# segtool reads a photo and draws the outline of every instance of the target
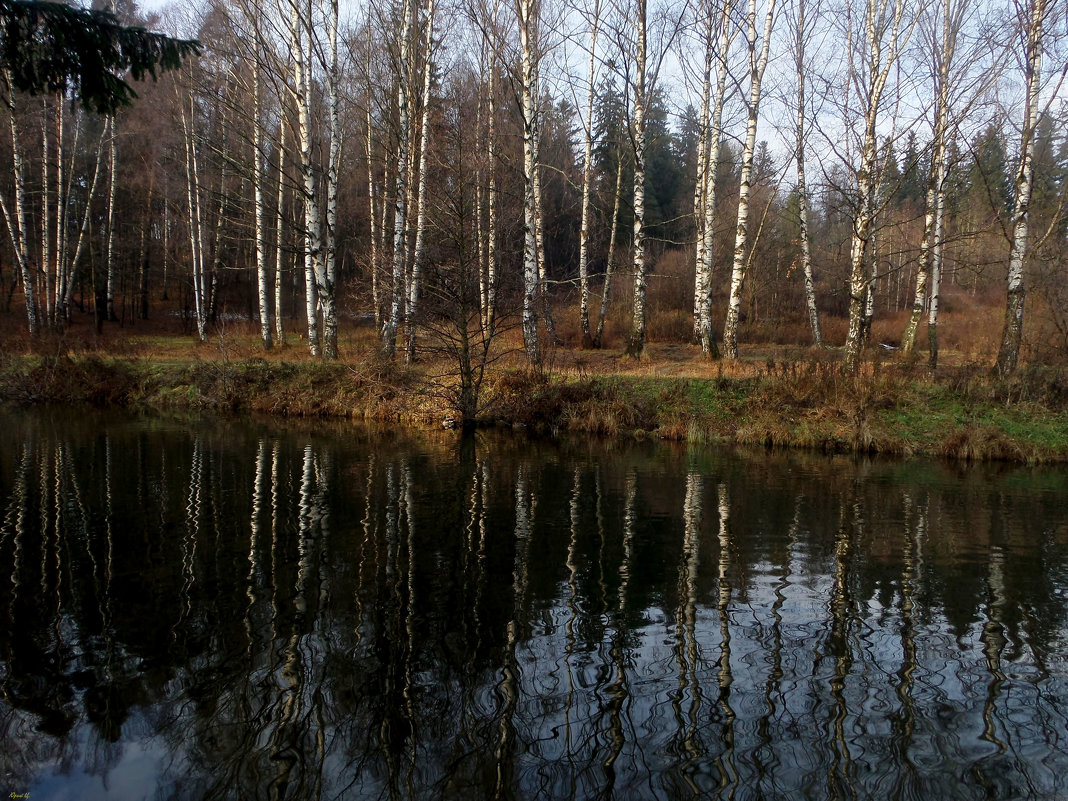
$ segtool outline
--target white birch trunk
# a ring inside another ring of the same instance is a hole
[[[950,70],[954,57],[959,18],[954,12],[953,0],[943,0],[941,16],[941,40],[932,56],[935,60],[934,85],[935,102],[931,165],[926,198],[924,233],[918,262],[914,300],[910,318],[902,338],[901,349],[907,352],[913,350],[917,331],[925,308],[934,309],[935,316],[929,319],[929,334],[934,333],[937,319],[937,301],[935,294],[938,283],[934,273],[939,269],[942,249],[941,230],[946,196],[945,181],[949,110]],[[932,370],[937,366],[937,340],[929,340]]]
[[[201,226],[199,174],[196,157],[192,115],[194,111],[190,94],[189,117],[186,116],[184,100],[179,102],[184,139],[187,197],[187,209],[190,243],[194,313],[200,342],[206,341],[206,314],[203,245],[203,235]]]
[[[329,131],[329,145],[327,171],[326,239],[324,256],[317,266],[317,290],[323,316],[323,353],[326,359],[338,359],[337,264],[337,240],[336,233],[338,208],[339,174],[342,138],[339,109],[340,77],[338,53],[339,0],[330,0],[330,12],[328,37],[329,57],[327,76],[327,96]],[[309,30],[309,52],[311,49],[311,31]]]
[[[57,98],[55,121],[56,161],[56,202],[54,272],[53,299],[50,305],[50,317],[54,325],[57,321],[57,311],[62,304],[62,298],[65,291],[65,282],[69,199],[68,194],[69,190],[64,160],[65,97],[61,95]],[[77,151],[79,127],[76,126],[72,151]]]
[[[695,332],[704,356],[708,358],[718,358],[720,354],[714,335],[712,321],[713,279],[715,263],[715,244],[714,239],[716,215],[717,189],[716,185],[722,138],[722,119],[726,96],[727,54],[734,37],[734,29],[730,16],[731,2],[724,0],[720,16],[718,32],[717,75],[712,101],[712,117],[708,124],[709,132],[708,152],[705,164],[703,183],[703,219],[700,226],[699,258],[696,266],[695,293],[696,313]]]
[[[1015,180],[1015,196],[1012,220],[1012,235],[1008,268],[1006,309],[1001,343],[995,366],[996,375],[1004,377],[1016,371],[1022,340],[1025,298],[1024,259],[1027,249],[1029,233],[1029,215],[1034,182],[1033,165],[1036,127],[1039,119],[1039,96],[1043,42],[1043,32],[1048,0],[1030,0],[1030,18],[1027,22],[1024,61],[1025,85],[1025,106],[1021,128],[1020,161]]]
[[[423,266],[425,255],[427,175],[430,122],[429,110],[433,78],[434,58],[433,26],[435,5],[434,0],[427,0],[424,74],[422,93],[422,108],[419,140],[418,195],[416,219],[415,242],[405,315],[406,333],[406,363],[413,363],[415,356],[415,348],[417,317]]]
[[[938,172],[936,178],[937,187],[935,200],[936,208],[932,240],[930,264],[930,292],[928,316],[929,363],[931,371],[938,368],[938,347],[937,328],[943,247],[944,214],[946,197],[946,171],[944,148],[942,157],[939,161]]]
[[[224,100],[222,118],[222,133],[221,142],[216,151],[221,157],[219,176],[218,189],[215,195],[217,199],[216,213],[211,240],[211,267],[207,293],[207,320],[215,323],[217,310],[216,304],[218,299],[217,287],[219,274],[222,267],[222,250],[224,219],[228,199],[227,192],[229,167],[231,163],[229,140],[231,126],[226,111],[234,108],[230,94],[231,86],[228,80]],[[230,73],[228,79],[233,79]]]
[[[106,291],[106,320],[111,321],[117,320],[114,307],[116,270],[115,265],[114,240],[114,210],[116,189],[117,144],[116,121],[115,116],[109,116],[107,120],[106,127],[110,130],[109,145],[109,176],[106,229],[107,234],[106,243],[106,262],[107,268]]]
[[[95,196],[103,161],[104,140],[108,134],[108,126],[104,125],[96,149],[96,157],[93,174],[84,203],[84,208],[73,255],[70,262],[65,269],[64,291],[61,304],[57,308],[57,316],[65,320],[69,319],[69,311],[75,289],[74,274],[89,236],[90,223],[92,216],[92,201]]]
[[[864,133],[861,150],[861,163],[857,173],[856,215],[853,224],[850,252],[849,326],[845,348],[844,365],[847,372],[855,373],[859,369],[861,353],[864,347],[870,279],[867,274],[868,248],[876,211],[875,205],[877,156],[877,125],[882,95],[893,66],[900,54],[899,41],[906,0],[896,0],[892,20],[884,28],[881,14],[888,0],[867,0],[865,18],[866,45],[868,49],[865,82]],[[883,49],[884,30],[889,37],[884,55]],[[852,80],[861,76],[849,76]]]
[[[596,90],[596,58],[600,16],[600,0],[594,0],[593,15],[591,23],[587,81],[587,102],[584,122],[585,130],[583,164],[579,254],[580,322],[583,347],[590,347],[592,343],[589,314],[590,295],[588,269],[590,210],[592,166],[594,110],[594,102]]]
[[[487,131],[487,156],[488,166],[487,199],[486,285],[486,300],[484,312],[484,330],[491,336],[495,329],[497,298],[497,261],[498,211],[496,122],[497,110],[497,87],[495,71],[495,58],[491,53]]]
[[[541,312],[547,336],[554,346],[563,343],[556,333],[548,287],[547,267],[545,263],[544,228],[544,217],[542,211],[542,197],[540,149],[540,58],[534,62],[534,86],[539,88],[534,95],[535,107],[535,127],[533,139],[534,224],[536,241],[538,294],[541,304]]]
[[[524,180],[523,312],[522,321],[524,345],[528,361],[536,366],[540,361],[540,351],[538,339],[538,317],[536,305],[539,282],[538,221],[536,192],[537,188],[537,158],[538,116],[537,101],[537,11],[536,0],[516,0],[516,10],[519,26],[521,53],[521,99],[523,128]]]
[[[391,360],[394,355],[402,308],[405,272],[405,259],[407,247],[408,183],[409,144],[410,130],[410,94],[412,90],[409,80],[410,68],[409,64],[414,12],[414,0],[403,0],[402,25],[400,36],[398,60],[398,138],[396,164],[396,182],[394,216],[394,238],[392,260],[392,294],[389,314],[382,331],[382,347],[384,355]]]
[[[475,235],[477,254],[478,295],[480,325],[485,330],[488,290],[487,277],[488,271],[485,214],[485,191],[484,186],[486,175],[485,165],[480,161],[476,161],[474,181],[475,219]],[[487,48],[483,39],[483,48],[480,54],[478,81],[479,96],[476,102],[475,132],[476,150],[481,153],[484,145],[482,139],[484,98],[482,94],[486,79],[485,57]]]
[[[603,333],[611,289],[611,285],[615,266],[615,254],[622,194],[623,160],[623,149],[622,142],[618,142],[617,169],[612,216],[605,273],[602,288],[602,294],[597,326],[593,339],[593,346],[599,349],[602,345]]]
[[[53,202],[51,191],[51,132],[49,128],[54,116],[51,112],[51,104],[54,98],[46,98],[43,103],[42,127],[41,131],[42,153],[41,250],[40,266],[44,273],[45,290],[42,296],[46,307],[44,311],[47,318],[51,318],[54,293],[54,286],[51,282],[51,206]]]
[[[6,203],[0,195],[0,203],[11,240],[19,272],[23,282],[28,329],[31,335],[36,335],[40,331],[34,293],[34,278],[28,248],[28,231],[26,221],[26,186],[22,148],[20,143],[11,84],[10,74],[6,69],[3,74],[6,90],[4,100],[9,116],[10,132],[12,140],[12,168],[14,183],[14,221]]]
[[[764,24],[761,49],[758,57],[756,50],[756,0],[749,0],[747,19],[747,40],[750,71],[750,94],[748,105],[747,126],[743,149],[740,176],[736,235],[729,300],[723,335],[725,355],[730,359],[738,359],[738,326],[742,296],[747,267],[747,255],[750,244],[748,233],[751,183],[763,75],[769,58],[770,37],[774,20],[776,0],[770,0]]]
[[[270,316],[270,291],[267,261],[265,179],[263,144],[263,122],[261,88],[261,63],[262,41],[260,31],[261,18],[257,9],[255,40],[255,49],[251,60],[252,128],[252,140],[253,160],[252,177],[254,200],[254,226],[258,308],[261,340],[265,349],[270,350],[273,345]]]
[[[647,61],[647,0],[637,0],[636,36],[637,46],[635,57],[634,105],[631,134],[634,154],[633,206],[634,210],[633,237],[633,270],[634,274],[632,327],[627,347],[627,354],[638,360],[644,354],[646,325],[646,288],[645,191],[646,133],[645,118],[647,99],[646,75]]]
[[[302,18],[295,3],[292,9],[290,28],[293,56],[294,84],[297,115],[297,143],[300,159],[302,205],[304,214],[303,253],[306,296],[306,320],[309,351],[313,357],[322,356],[318,315],[318,276],[322,254],[322,235],[312,153],[311,130],[311,65],[312,54],[310,4],[305,6],[306,16]]]
[[[693,343],[701,343],[702,337],[701,312],[703,304],[702,298],[708,294],[710,277],[705,269],[704,240],[705,208],[709,179],[708,167],[710,142],[712,138],[709,123],[712,87],[712,73],[715,56],[715,18],[713,5],[710,1],[705,9],[705,26],[704,35],[705,53],[703,62],[696,177],[694,192],[693,208],[695,231],[695,283],[693,321]]]
[[[67,172],[71,178],[64,185],[65,190],[58,195],[62,210],[57,219],[57,226],[61,226],[57,234],[57,262],[56,297],[54,309],[54,324],[60,325],[68,320],[70,315],[69,305],[73,296],[74,286],[74,271],[79,260],[86,230],[90,217],[90,202],[95,193],[96,178],[99,174],[106,127],[102,132],[96,148],[97,156],[92,188],[86,200],[85,210],[75,243],[75,254],[68,259],[68,210],[74,207],[74,195],[77,185],[73,178],[75,174],[75,159],[79,151],[79,145],[83,115],[74,114],[74,141],[69,149],[70,160]],[[63,158],[63,118],[61,115],[58,126],[59,143],[57,156],[61,165]]]
[[[807,311],[814,344],[817,348],[822,348],[823,342],[815,291],[808,220],[808,196],[805,161],[807,135],[805,125],[806,119],[805,46],[809,31],[806,24],[805,11],[805,0],[798,0],[798,15],[796,31],[795,63],[798,87],[797,102],[796,137],[797,189],[798,196],[799,232],[802,255],[802,269]]]
[[[376,331],[381,329],[381,300],[379,278],[379,238],[380,234],[378,229],[376,188],[374,175],[372,114],[371,109],[372,87],[369,79],[367,88],[366,129],[366,147],[370,240],[369,260],[370,264],[374,322]],[[371,28],[369,19],[368,24],[368,37],[370,41]],[[368,53],[371,52],[369,41]],[[367,74],[370,75],[370,67]]]
[[[283,115],[279,122],[278,161],[275,224],[276,229],[275,246],[274,300],[275,338],[279,345],[285,345],[285,339],[283,305],[284,224],[285,174],[285,136],[286,122]]]
[[[944,203],[944,192],[941,188],[942,178],[942,163],[945,157],[944,138],[940,130],[941,125],[940,121],[936,121],[934,141],[932,143],[932,160],[925,200],[924,230],[917,266],[914,298],[909,320],[901,340],[901,348],[905,353],[914,350],[916,334],[925,309],[928,309],[928,285],[933,271],[934,251],[941,248],[936,239],[936,219],[939,215],[939,197]],[[936,111],[936,117],[943,112],[940,106]]]

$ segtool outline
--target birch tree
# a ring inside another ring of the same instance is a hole
[[[374,83],[372,75],[373,35],[372,15],[369,11],[365,26],[366,31],[365,74],[365,154],[367,174],[369,231],[369,252],[368,259],[370,267],[374,322],[377,331],[382,331],[382,302],[379,276],[381,255],[384,243],[382,239],[384,226],[379,225],[379,206],[386,207],[385,200],[380,198],[375,172],[375,131],[372,108],[374,95]]]
[[[624,14],[632,16],[633,75],[628,74],[631,85],[632,106],[628,130],[634,159],[633,206],[634,217],[632,243],[633,295],[632,320],[626,353],[636,359],[641,359],[645,348],[647,313],[646,304],[648,257],[645,198],[647,158],[647,117],[661,66],[673,39],[681,30],[681,18],[671,18],[662,7],[656,9],[654,41],[650,41],[648,0],[635,0],[634,6],[624,6]]]
[[[291,91],[296,112],[296,146],[299,156],[300,176],[299,189],[303,214],[303,256],[306,293],[305,301],[309,351],[315,357],[337,358],[337,319],[335,287],[333,277],[336,267],[333,262],[336,245],[329,237],[336,218],[331,217],[331,197],[336,205],[338,151],[336,142],[338,76],[337,71],[337,6],[332,0],[326,22],[328,37],[325,62],[328,123],[324,138],[328,138],[326,232],[316,176],[321,165],[315,163],[312,122],[315,56],[321,52],[322,44],[314,33],[318,26],[312,0],[289,0],[289,42],[293,58]],[[323,316],[322,330],[319,324],[320,308]]]
[[[478,258],[478,291],[481,328],[490,333],[495,326],[498,264],[498,145],[497,128],[498,106],[498,70],[502,48],[500,40],[500,22],[501,0],[493,0],[492,5],[480,0],[467,6],[467,12],[478,35],[478,62],[477,85],[481,89],[476,106],[476,158],[475,222]]]
[[[1048,0],[1014,0],[1013,7],[1019,64],[1024,78],[1024,100],[1020,126],[1019,160],[1015,178],[1015,194],[1011,219],[1011,240],[1008,265],[1007,297],[1003,331],[995,368],[996,374],[1002,378],[1011,374],[1017,369],[1023,334],[1025,295],[1024,262],[1028,246],[1031,204],[1034,187],[1034,162],[1036,131],[1040,118],[1060,94],[1068,69],[1068,59],[1062,59],[1052,72],[1053,80],[1044,86],[1042,68],[1044,51],[1052,46],[1056,26],[1068,22],[1063,4]]]
[[[10,210],[4,198],[0,194],[0,205],[13,247],[16,263],[23,285],[24,299],[28,328],[31,335],[37,334],[39,329],[37,306],[34,293],[34,277],[30,262],[26,209],[27,202],[25,168],[16,114],[14,93],[11,74],[5,69],[0,72],[4,82],[4,102],[8,113],[12,150],[12,171],[14,182],[14,209]]]
[[[806,16],[806,0],[796,0],[796,20],[792,28],[794,39],[793,53],[797,80],[796,129],[795,156],[797,172],[797,187],[799,227],[803,278],[805,289],[806,307],[814,345],[822,348],[823,343],[815,292],[808,218],[808,192],[805,163],[807,139],[806,124],[806,69],[807,65],[806,50],[807,41],[813,31]],[[815,16],[819,17],[820,6],[817,0]]]
[[[762,34],[758,41],[757,26],[757,0],[749,0],[746,16],[746,42],[749,72],[749,97],[747,103],[747,118],[746,133],[742,153],[737,216],[737,223],[729,301],[725,321],[723,339],[725,355],[731,359],[738,359],[738,325],[743,288],[747,269],[749,243],[749,212],[752,174],[763,79],[769,56],[771,35],[776,11],[776,0],[769,0],[765,16]]]
[[[282,113],[279,120],[277,148],[277,167],[274,256],[274,304],[275,338],[279,345],[285,345],[285,336],[283,306],[284,216],[286,185],[285,157],[286,153],[285,140],[286,122]]]
[[[106,118],[105,126],[108,136],[108,191],[107,196],[105,261],[107,274],[105,288],[106,298],[105,319],[109,321],[117,320],[114,306],[116,273],[115,266],[115,238],[114,234],[116,189],[117,145],[116,118],[112,115]]]
[[[648,101],[647,72],[647,22],[648,0],[636,0],[634,11],[635,39],[633,93],[633,104],[630,131],[634,157],[633,208],[634,215],[632,247],[633,283],[633,310],[631,331],[627,347],[627,354],[638,360],[643,354],[645,346],[646,320],[646,273],[645,192],[646,140],[645,119]]]
[[[414,0],[402,0],[401,27],[399,34],[396,74],[397,81],[398,137],[395,162],[394,233],[392,260],[392,291],[390,309],[382,330],[382,349],[385,356],[391,360],[394,356],[404,297],[405,258],[407,251],[408,203],[408,168],[410,141],[410,111],[413,87],[410,78],[411,49],[414,20]]]
[[[328,62],[326,66],[326,81],[329,143],[326,182],[326,237],[324,253],[317,276],[317,291],[323,315],[323,352],[327,359],[338,359],[337,264],[337,229],[339,178],[342,138],[339,109],[340,97],[340,71],[338,45],[339,11],[339,0],[329,0],[327,27],[328,31]]]
[[[715,358],[719,356],[712,325],[713,275],[715,261],[714,240],[717,195],[716,186],[722,140],[722,122],[727,86],[727,55],[736,31],[731,19],[732,0],[723,0],[718,9],[712,2],[705,6],[704,29],[705,54],[702,75],[702,93],[695,202],[697,241],[695,265],[694,337],[706,357]],[[712,82],[712,72],[716,74],[714,88]]]
[[[426,245],[427,168],[430,139],[430,109],[434,67],[434,20],[435,0],[427,0],[425,19],[423,80],[421,118],[419,129],[418,194],[415,235],[415,241],[405,314],[407,339],[406,346],[406,363],[414,362],[417,317]]]
[[[583,119],[584,137],[581,213],[579,242],[579,262],[578,266],[580,297],[580,325],[583,347],[590,347],[593,343],[590,326],[589,304],[590,300],[589,275],[589,248],[593,144],[594,106],[596,80],[597,48],[601,11],[601,0],[593,0],[593,5],[590,11],[590,31],[586,89],[587,93],[585,114]]]
[[[929,302],[937,315],[937,291],[942,250],[942,231],[945,196],[945,160],[947,144],[947,120],[949,112],[949,76],[954,55],[959,24],[955,25],[954,20],[959,20],[961,4],[954,4],[953,0],[943,0],[939,7],[941,20],[938,34],[931,36],[929,51],[933,58],[934,120],[931,147],[931,163],[927,185],[923,237],[918,262],[913,307],[900,344],[903,351],[909,352],[913,349],[917,330],[923,313]],[[937,364],[937,339],[934,326],[937,316],[932,316],[928,334],[935,336],[929,343],[932,368]],[[930,299],[927,293],[930,281]]]
[[[537,186],[539,120],[539,91],[538,80],[540,0],[515,0],[515,11],[519,32],[520,54],[520,71],[519,80],[521,117],[523,129],[523,164],[524,182],[523,205],[523,293],[522,326],[524,347],[528,361],[533,365],[540,364],[540,348],[538,338],[538,315],[536,305],[540,286],[539,275],[540,254],[538,244],[540,221],[538,217]]]
[[[862,28],[857,45],[859,54],[850,53],[849,81],[856,86],[863,128],[860,150],[860,162],[855,171],[854,208],[850,249],[849,325],[845,347],[844,366],[848,373],[859,370],[861,353],[864,345],[864,328],[872,279],[866,270],[869,254],[869,243],[877,211],[876,205],[878,161],[877,129],[885,90],[895,64],[911,34],[913,22],[906,21],[905,16],[909,0],[864,0]],[[858,65],[854,59],[855,54],[862,63]],[[849,30],[850,39],[856,32]]]
[[[186,185],[186,200],[192,284],[193,312],[199,340],[203,342],[207,339],[208,293],[205,270],[203,219],[200,202],[201,195],[199,166],[195,136],[195,112],[192,88],[188,87],[188,109],[186,99],[179,94],[178,103],[183,135],[183,144]],[[179,86],[175,83],[176,92]]]
[[[497,141],[497,105],[496,50],[491,48],[488,54],[489,65],[488,70],[486,150],[487,175],[486,197],[487,207],[485,261],[482,302],[483,329],[491,334],[495,330],[498,278],[498,226],[499,206],[497,172],[498,146]],[[496,1],[494,5],[493,20],[495,24],[498,14],[498,9]]]
[[[930,168],[927,178],[923,235],[917,266],[914,298],[911,313],[902,338],[901,347],[906,352],[913,350],[918,329],[925,309],[928,317],[929,362],[931,369],[937,368],[938,356],[937,326],[947,198],[948,155],[949,143],[977,100],[982,97],[999,71],[998,59],[986,69],[975,69],[986,56],[987,45],[981,38],[970,46],[964,36],[969,21],[976,15],[974,6],[961,0],[943,0],[922,20],[921,31],[923,50],[930,56],[933,119]]]
[[[246,54],[251,72],[249,91],[252,107],[249,125],[251,130],[253,162],[250,175],[253,193],[254,215],[254,241],[258,310],[261,340],[265,349],[270,350],[273,346],[271,319],[271,292],[270,279],[267,263],[267,207],[265,191],[266,173],[264,164],[265,130],[263,87],[262,75],[265,49],[263,32],[265,27],[261,4],[257,3],[241,3],[245,18],[252,29],[250,37],[248,31],[236,33],[239,39],[251,38],[251,52]]]
[[[593,345],[596,349],[601,347],[606,316],[611,290],[612,281],[616,264],[616,245],[618,237],[623,188],[624,149],[622,140],[615,144],[617,157],[615,184],[613,195],[613,203],[605,271],[602,287],[602,294],[596,329],[593,338]]]

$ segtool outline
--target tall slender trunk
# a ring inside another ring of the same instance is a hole
[[[1007,287],[1007,300],[1001,344],[995,365],[995,373],[1003,378],[1016,370],[1022,341],[1025,299],[1024,257],[1028,246],[1030,209],[1034,182],[1033,165],[1036,127],[1039,119],[1039,96],[1042,60],[1043,36],[1047,0],[1031,0],[1030,18],[1027,22],[1024,61],[1025,83],[1025,105],[1021,128],[1020,157],[1015,182],[1015,196],[1012,219],[1012,237],[1009,257]]]
[[[297,115],[297,142],[300,158],[301,180],[301,198],[304,215],[303,244],[304,270],[306,293],[306,319],[309,351],[314,358],[322,355],[318,314],[319,303],[317,277],[321,270],[322,248],[322,234],[314,166],[312,159],[311,102],[311,78],[313,49],[310,4],[303,19],[299,13],[298,5],[294,4],[291,17],[291,40],[294,59],[294,84]]]
[[[188,218],[192,273],[194,312],[198,335],[201,342],[206,341],[206,318],[205,285],[202,224],[199,198],[200,192],[199,177],[193,128],[193,114],[192,93],[190,93],[189,115],[187,118],[184,100],[179,103],[184,136]]]
[[[935,137],[932,147],[932,160],[928,180],[923,236],[917,265],[915,291],[910,317],[902,337],[901,346],[903,351],[910,352],[914,349],[916,334],[925,309],[929,309],[929,301],[933,301],[933,296],[928,297],[929,283],[933,293],[935,261],[941,254],[940,230],[938,230],[945,198],[944,185],[944,169],[945,147],[940,131],[941,123],[936,121]],[[935,114],[940,115],[942,111],[940,107]]]
[[[849,325],[845,347],[844,366],[848,373],[858,372],[866,333],[870,328],[868,317],[868,294],[872,283],[867,271],[869,255],[869,240],[872,234],[876,214],[877,166],[877,126],[882,96],[891,71],[900,53],[901,26],[905,5],[904,0],[895,0],[893,16],[887,26],[882,18],[883,3],[876,0],[866,0],[865,31],[867,50],[865,85],[864,132],[861,149],[861,163],[856,175],[856,210],[850,248],[850,272]],[[889,36],[884,53],[883,35]],[[851,76],[860,82],[862,76]]]
[[[536,303],[539,286],[538,215],[537,190],[538,91],[537,82],[537,0],[517,0],[516,9],[519,25],[521,52],[521,101],[523,128],[524,177],[523,310],[522,321],[524,345],[528,361],[536,366],[540,361],[540,351],[538,339],[538,316]]]
[[[381,290],[379,281],[380,237],[377,214],[378,203],[374,171],[374,141],[372,117],[372,100],[373,88],[370,76],[370,64],[368,64],[367,72],[366,129],[366,149],[370,238],[369,261],[370,265],[374,323],[376,331],[381,330]],[[370,16],[367,23],[368,39],[368,55],[372,52]]]
[[[253,162],[252,177],[254,200],[255,254],[256,264],[258,309],[261,340],[265,349],[270,350],[273,345],[270,314],[270,290],[267,260],[266,221],[266,203],[264,189],[265,176],[263,146],[263,124],[261,89],[261,62],[262,42],[259,23],[263,20],[259,18],[254,21],[255,29],[255,48],[251,62],[251,89],[253,110],[252,119],[252,136]]]
[[[495,57],[491,52],[490,61],[490,74],[488,94],[487,149],[488,174],[487,189],[486,277],[486,298],[484,312],[484,330],[491,335],[495,328],[497,297],[497,262],[498,210],[496,121],[497,111]],[[494,16],[496,20],[496,5]]]
[[[712,99],[712,115],[708,125],[709,133],[708,151],[703,181],[703,219],[700,226],[700,244],[695,283],[695,298],[696,310],[695,333],[703,354],[706,358],[719,358],[720,354],[715,338],[712,322],[712,305],[714,292],[712,282],[715,266],[715,231],[718,175],[722,136],[722,118],[726,95],[727,63],[727,53],[735,35],[735,28],[730,17],[731,3],[724,0],[719,19],[716,85]]]
[[[285,138],[286,122],[283,115],[279,122],[278,161],[275,224],[276,231],[275,242],[274,300],[275,338],[280,346],[285,344],[283,303],[284,223],[285,175]]]
[[[541,304],[541,313],[548,339],[555,346],[563,343],[556,332],[549,291],[547,267],[545,260],[543,200],[541,174],[542,176],[540,129],[540,112],[536,111],[537,127],[533,142],[534,148],[534,170],[533,174],[534,192],[534,211],[537,263],[538,296]],[[534,85],[539,88],[535,98],[535,103],[540,103],[540,59],[535,61],[535,74]]]
[[[475,232],[477,267],[479,317],[481,327],[485,330],[488,287],[486,279],[488,273],[485,210],[486,191],[484,187],[487,171],[480,155],[476,155],[474,171]],[[477,154],[482,154],[484,145],[482,138],[484,113],[484,98],[482,92],[486,82],[486,46],[484,38],[479,62],[478,85],[479,95],[476,102],[475,119],[475,148]]]
[[[423,265],[425,253],[427,177],[428,153],[430,134],[430,106],[434,64],[433,26],[435,5],[433,0],[427,0],[425,46],[424,74],[419,146],[418,189],[415,242],[405,315],[405,321],[407,338],[405,358],[408,364],[414,362],[415,352],[416,326]]]
[[[339,0],[330,0],[330,14],[328,38],[329,56],[327,83],[329,130],[329,147],[327,171],[326,243],[324,257],[317,266],[317,288],[323,315],[323,355],[328,359],[338,359],[337,266],[337,239],[336,235],[338,204],[339,176],[342,136],[339,112],[340,77],[338,51]]]
[[[150,263],[149,251],[150,247],[148,232],[152,223],[155,192],[154,181],[149,183],[149,189],[144,218],[141,225],[141,241],[138,278],[138,302],[139,308],[137,317],[142,320],[149,320],[149,288],[148,275]]]
[[[92,217],[92,201],[95,196],[103,161],[104,141],[108,133],[108,127],[105,125],[97,142],[95,163],[93,172],[84,201],[84,207],[73,254],[70,261],[65,270],[64,292],[60,303],[57,307],[57,316],[66,321],[69,317],[71,304],[76,285],[74,279],[77,266],[90,235],[90,224]]]
[[[738,359],[738,326],[743,288],[747,270],[748,252],[750,245],[748,228],[752,173],[763,75],[768,61],[771,34],[776,4],[775,0],[770,0],[765,20],[760,55],[756,55],[756,0],[749,0],[747,19],[747,32],[750,75],[750,94],[748,108],[746,135],[743,148],[739,189],[736,236],[730,292],[723,337],[726,356],[731,359]]]
[[[218,187],[216,194],[217,201],[215,221],[212,232],[211,247],[211,266],[207,297],[208,320],[212,323],[216,322],[218,309],[218,278],[222,268],[223,254],[222,248],[225,217],[229,198],[227,192],[229,172],[231,161],[229,141],[231,124],[227,117],[227,109],[233,109],[232,97],[227,98],[232,88],[230,82],[233,77],[230,73],[224,93],[222,108],[222,133],[221,142],[218,146],[221,157]]]
[[[705,239],[703,234],[705,221],[705,209],[709,180],[708,166],[711,135],[709,117],[711,107],[712,73],[715,56],[715,18],[713,5],[710,1],[705,8],[705,23],[704,38],[705,50],[702,73],[702,82],[696,174],[693,204],[695,235],[695,281],[693,323],[693,343],[702,343],[702,298],[708,294],[710,278],[705,268]]]
[[[646,327],[646,282],[645,197],[646,139],[645,119],[647,100],[646,74],[647,62],[647,0],[637,0],[637,17],[635,21],[637,45],[635,56],[634,104],[631,134],[634,156],[633,206],[634,210],[633,237],[633,270],[634,274],[632,326],[626,353],[637,360],[644,354]]]
[[[615,264],[615,253],[618,234],[618,225],[621,207],[623,168],[623,149],[622,142],[617,142],[617,165],[612,216],[601,301],[596,330],[593,339],[593,345],[596,349],[601,347],[606,316]]]
[[[0,195],[0,204],[10,236],[16,260],[23,284],[25,305],[29,334],[34,335],[38,334],[39,326],[34,291],[33,277],[28,249],[28,231],[26,223],[26,186],[23,157],[16,118],[10,72],[4,69],[3,74],[6,91],[3,99],[8,110],[12,145],[12,168],[14,183],[14,221],[9,213],[5,200]]]
[[[796,130],[796,151],[799,230],[802,258],[802,267],[807,311],[814,345],[820,349],[823,345],[822,335],[816,299],[808,222],[808,195],[805,164],[806,136],[806,120],[805,47],[809,31],[806,25],[805,10],[805,0],[798,0],[795,59],[797,80],[798,84]]]
[[[54,295],[54,287],[51,282],[51,206],[53,202],[51,191],[51,126],[54,116],[52,107],[55,97],[46,97],[43,102],[42,126],[41,131],[42,154],[41,223],[41,257],[39,263],[44,274],[45,287],[42,295],[46,308],[44,312],[47,319],[52,317],[52,299]]]
[[[600,0],[595,0],[591,24],[587,82],[588,95],[584,123],[585,130],[583,164],[579,255],[580,323],[583,347],[590,347],[592,343],[589,314],[590,295],[588,269],[590,210],[593,140],[594,108],[596,72],[596,53],[600,15]]]
[[[930,293],[928,317],[929,366],[932,371],[938,368],[938,345],[937,330],[943,247],[943,236],[946,187],[946,169],[944,151],[937,173],[936,210],[932,240],[930,267]]]
[[[163,220],[162,233],[163,241],[162,245],[163,255],[162,291],[161,295],[163,300],[168,300],[168,282],[170,262],[170,206],[165,196],[162,206],[163,214]]]
[[[937,365],[937,289],[939,281],[936,274],[940,268],[942,249],[942,225],[946,195],[945,180],[948,131],[950,69],[955,52],[957,25],[953,9],[953,0],[943,0],[941,37],[940,46],[934,54],[937,66],[934,77],[935,113],[932,147],[932,158],[926,195],[924,233],[917,268],[915,295],[911,315],[902,339],[901,348],[907,352],[913,350],[917,331],[925,306],[929,309],[929,335],[934,334],[935,340],[929,339],[930,361],[933,370]]]
[[[394,221],[394,238],[392,260],[392,295],[389,315],[382,330],[382,349],[387,358],[392,359],[394,355],[402,308],[405,272],[405,258],[407,250],[408,200],[409,189],[408,172],[410,133],[410,96],[412,89],[409,79],[414,9],[414,0],[404,0],[398,55],[397,91],[398,95],[398,137],[396,161]]]
[[[68,210],[70,206],[68,172],[73,173],[73,161],[69,172],[65,164],[64,132],[66,115],[65,110],[66,98],[61,95],[57,99],[55,118],[56,164],[56,207],[55,230],[54,273],[53,299],[50,303],[50,318],[55,325],[65,289],[67,254]],[[75,126],[74,141],[71,151],[77,152],[80,126]],[[45,271],[50,268],[45,264]]]
[[[116,121],[115,116],[108,116],[106,126],[110,129],[109,144],[109,179],[107,205],[106,232],[106,267],[107,271],[106,288],[106,319],[113,322],[117,319],[114,307],[116,270],[115,268],[114,229],[114,211],[116,191],[117,144]]]

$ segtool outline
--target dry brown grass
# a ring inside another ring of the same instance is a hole
[[[939,456],[969,461],[1024,461],[1027,456],[1019,444],[1011,440],[1001,431],[990,426],[968,425],[950,432],[939,445]]]

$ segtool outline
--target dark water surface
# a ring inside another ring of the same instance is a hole
[[[640,443],[536,442],[490,436],[415,441],[350,427],[159,421],[56,412],[0,416],[0,797],[28,792],[31,799],[482,799],[713,799],[1068,799],[1068,471],[1055,469],[863,460]]]

